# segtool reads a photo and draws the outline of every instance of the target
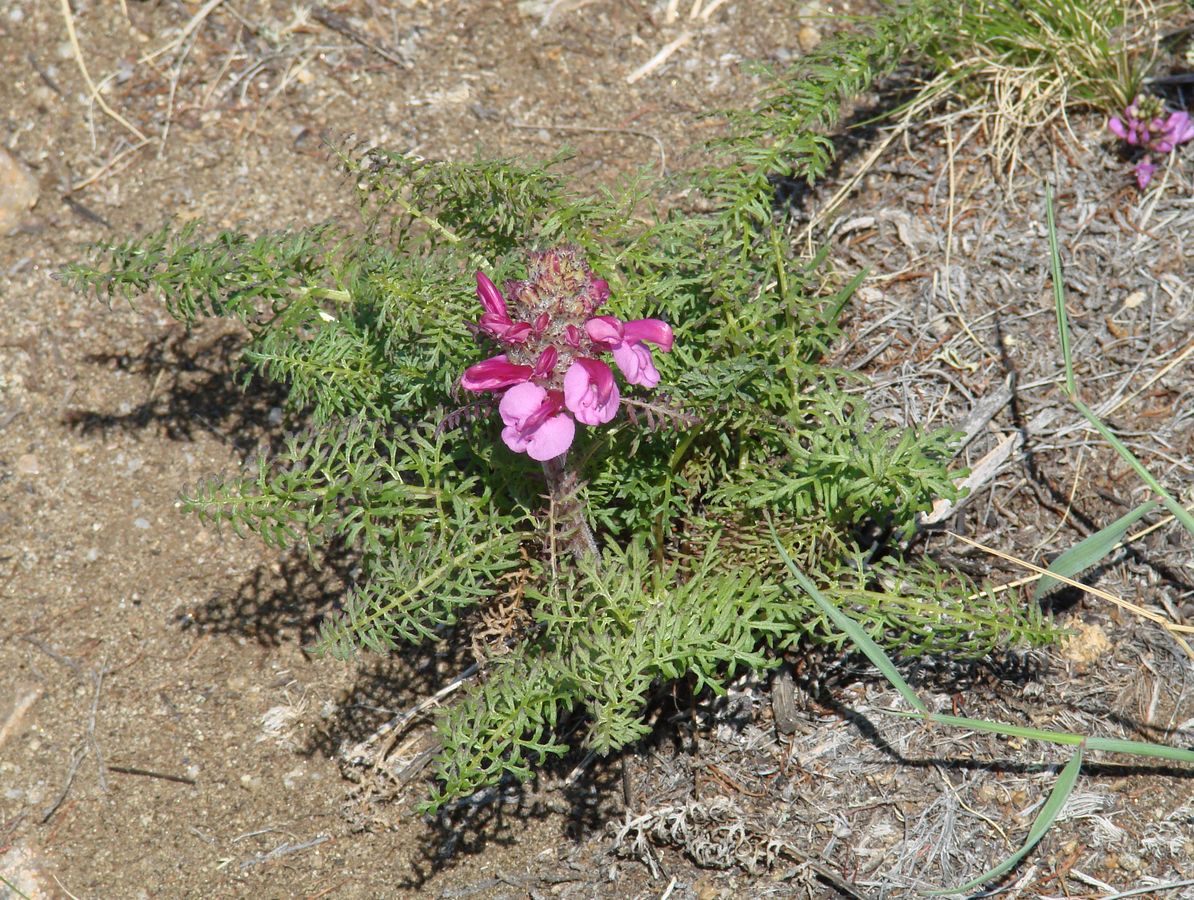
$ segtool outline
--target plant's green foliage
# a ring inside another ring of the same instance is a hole
[[[855,544],[863,527],[904,534],[935,497],[952,497],[951,435],[876,428],[845,374],[821,362],[838,335],[837,319],[859,279],[845,282],[826,265],[826,254],[799,259],[773,209],[772,177],[817,178],[828,162],[831,144],[820,130],[836,121],[842,105],[936,32],[947,7],[938,0],[914,0],[859,31],[829,42],[774,85],[756,109],[733,116],[722,162],[687,176],[698,210],[655,207],[666,185],[641,178],[614,190],[579,196],[552,166],[508,161],[438,162],[379,151],[341,157],[360,198],[365,227],[203,239],[196,224],[101,248],[93,261],[67,271],[71,283],[113,297],[157,290],[180,322],[210,315],[237,318],[247,329],[245,374],[286,384],[290,411],[309,426],[248,474],[202,487],[186,505],[204,518],[278,546],[337,541],[359,558],[357,583],[320,631],[320,647],[339,656],[434,639],[463,614],[500,596],[516,574],[532,625],[486,666],[483,679],[441,722],[440,781],[432,807],[511,777],[525,780],[544,759],[566,752],[560,717],[583,715],[586,747],[607,754],[640,738],[651,692],[680,678],[717,692],[742,668],[762,668],[802,638],[841,641],[815,605],[794,598],[759,522],[771,514],[784,547],[838,602],[854,611],[877,642],[913,655],[950,651],[975,656],[1009,643],[1040,644],[1053,632],[1035,611],[1017,609],[928,564],[893,557],[867,562]],[[603,555],[582,565],[558,550],[557,507],[545,501],[544,472],[500,443],[492,401],[459,396],[462,369],[495,351],[477,341],[467,324],[479,316],[472,275],[479,266],[496,281],[525,276],[525,250],[574,243],[611,287],[610,313],[625,319],[659,317],[673,324],[676,347],[656,360],[663,379],[657,392],[625,391],[626,416],[601,429],[580,429],[568,463],[580,486],[567,499],[596,529]]]
[[[730,220],[736,224],[744,220],[769,221],[773,182],[778,178],[799,179],[811,184],[824,174],[833,157],[833,143],[825,132],[837,123],[844,106],[871,88],[878,79],[890,74],[913,51],[919,51],[953,26],[958,5],[940,0],[908,0],[880,16],[865,20],[866,28],[839,35],[798,60],[782,75],[771,80],[760,102],[749,110],[730,110],[730,134],[720,145],[725,155],[738,163],[731,172],[720,166],[708,170],[702,187],[723,204]]]
[[[322,285],[329,248],[334,248],[336,235],[327,225],[302,231],[268,234],[253,238],[234,231],[223,231],[210,241],[195,239],[201,223],[193,220],[176,229],[171,224],[144,237],[119,243],[96,245],[92,253],[98,264],[72,264],[63,271],[64,281],[79,290],[92,290],[110,300],[118,297],[129,299],[153,290],[163,298],[171,316],[189,325],[199,316],[225,316],[245,321],[269,313],[272,304],[287,303],[295,292]]]

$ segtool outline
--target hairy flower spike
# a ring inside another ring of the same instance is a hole
[[[670,351],[674,339],[669,325],[657,319],[643,319],[624,322],[613,316],[594,314],[611,296],[608,282],[594,275],[578,247],[564,246],[529,254],[527,279],[505,283],[505,296],[483,272],[476,272],[477,295],[484,311],[478,323],[479,330],[504,345],[505,352],[467,368],[460,382],[463,388],[477,392],[501,392],[502,439],[510,449],[543,461],[564,455],[574,439],[576,422],[591,426],[606,424],[615,417],[622,397],[609,365],[597,358],[608,352],[628,383],[652,388],[661,380],[646,341],[664,353]]]
[[[1168,154],[1177,146],[1194,138],[1194,123],[1187,112],[1181,111],[1166,113],[1163,101],[1154,95],[1139,95],[1128,106],[1122,116],[1113,116],[1108,123],[1108,129],[1131,146],[1143,149],[1146,153],[1138,162],[1134,171],[1141,191],[1146,188],[1158,167],[1152,160],[1151,153]]]

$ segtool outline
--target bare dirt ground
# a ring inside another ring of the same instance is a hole
[[[237,333],[207,324],[186,335],[152,300],[112,309],[69,293],[51,276],[92,241],[121,239],[177,218],[262,231],[351,216],[351,191],[328,160],[327,142],[360,141],[434,157],[549,155],[565,142],[578,150],[567,171],[594,186],[645,164],[678,169],[708,110],[745,102],[760,84],[747,63],[792,58],[826,26],[777,1],[705,3],[707,18],[635,0],[422,3],[415,0],[354,0],[314,11],[271,0],[76,2],[9,0],[0,11],[0,137],[37,178],[41,199],[14,236],[0,238],[0,869],[0,896],[75,897],[670,897],[841,896],[893,897],[971,876],[1020,842],[1063,756],[1030,743],[933,731],[866,712],[895,702],[877,683],[831,665],[826,690],[809,699],[791,735],[776,734],[765,679],[745,679],[726,700],[663,704],[657,741],[628,757],[629,810],[618,763],[573,761],[523,790],[487,794],[434,824],[413,812],[423,787],[344,767],[337,754],[447,683],[460,669],[450,646],[348,665],[304,653],[316,619],[351,577],[334,556],[322,565],[202,529],[175,508],[179,490],[265,450],[278,431],[277,394],[233,384]],[[1187,492],[1194,466],[1194,307],[1189,280],[1194,219],[1189,164],[1174,166],[1157,203],[1143,203],[1094,119],[1035,137],[1011,186],[992,177],[981,131],[951,120],[916,128],[891,146],[817,230],[844,272],[871,265],[837,362],[870,374],[876,414],[898,425],[954,423],[1014,373],[1016,395],[964,451],[967,466],[1008,440],[1014,445],[999,474],[947,523],[953,531],[1040,562],[1140,501],[1136,479],[1060,399],[1039,183],[1056,181],[1082,389],[1165,485]],[[1058,595],[1053,611],[1076,635],[1063,649],[969,670],[928,661],[911,673],[939,708],[1057,728],[1194,746],[1194,666],[1169,635],[1106,602]],[[1117,758],[1090,765],[1060,824],[1012,877],[1019,897],[1094,896],[1194,877],[1194,792],[1189,774]],[[1170,524],[1145,537],[1099,572],[1099,584],[1180,624],[1194,620],[1194,541]],[[865,131],[825,186],[793,199],[793,240],[882,136]],[[940,557],[1003,584],[1025,574],[936,531],[925,542]],[[626,78],[675,41],[674,55],[630,84]],[[105,103],[95,102],[77,64],[82,58]],[[1189,886],[1158,889],[1156,897],[1194,896]]]

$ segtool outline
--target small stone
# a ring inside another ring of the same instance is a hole
[[[1084,669],[1104,658],[1112,651],[1112,645],[1101,626],[1096,623],[1080,622],[1073,629],[1073,633],[1062,642],[1061,651],[1062,656],[1073,663],[1080,669]]]
[[[40,463],[37,457],[32,454],[23,454],[18,459],[16,465],[17,472],[22,475],[36,475],[40,473]]]
[[[1128,310],[1134,309],[1141,305],[1147,298],[1146,292],[1142,290],[1136,290],[1129,294],[1123,301],[1123,309]]]
[[[1141,858],[1132,853],[1128,852],[1119,853],[1118,862],[1119,868],[1125,872],[1132,873],[1140,871],[1144,866]]]
[[[820,31],[811,25],[805,24],[800,27],[797,37],[798,42],[802,50],[806,53],[810,52],[818,46],[822,39]]]
[[[0,147],[0,236],[14,234],[23,223],[29,210],[36,204],[39,194],[38,181],[26,167],[4,149]]]
[[[133,523],[135,527],[142,530],[146,530],[150,528],[150,523],[145,517],[137,517]]]
[[[242,788],[251,793],[256,793],[261,789],[262,785],[261,779],[255,775],[245,774],[240,777],[239,782]]]

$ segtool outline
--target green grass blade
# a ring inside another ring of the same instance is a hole
[[[771,535],[782,560],[794,578],[838,628],[845,632],[848,636],[899,692],[909,704],[922,713],[929,714],[928,708],[904,680],[889,657],[866,633],[859,624],[828,601],[806,575],[795,565],[782,546],[769,514],[767,520]]]
[[[1049,240],[1052,284],[1060,342],[1066,377],[1066,394],[1073,399],[1077,397],[1077,389],[1074,381],[1067,315],[1066,311],[1060,254],[1058,244],[1053,199],[1052,184],[1046,184],[1046,215]]]
[[[1055,307],[1066,378],[1066,394],[1092,426],[1137,473],[1146,484],[1159,496],[1166,507],[1190,533],[1194,535],[1194,516],[1186,510],[1167,492],[1147,469],[1098,417],[1079,399],[1074,378],[1067,317],[1065,307],[1061,265],[1053,206],[1053,194],[1051,185],[1046,184],[1046,214]]]
[[[943,714],[881,709],[883,713],[904,718],[915,718],[932,724],[993,733],[1062,745],[1078,745],[1084,743],[1088,750],[1161,758],[1194,765],[1194,750],[1150,743],[1119,739],[1092,737],[1061,731],[1050,731],[1007,723],[973,719]]]
[[[1141,518],[1156,508],[1157,501],[1148,501],[1094,534],[1087,537],[1057,557],[1047,571],[1071,578],[1107,557],[1122,539],[1130,527]],[[1038,601],[1060,582],[1046,575],[1039,580],[1033,595],[1033,600]]]
[[[966,883],[952,888],[923,891],[928,894],[939,895],[971,891],[1010,871],[1035,845],[1052,825],[1076,785],[1083,758],[1083,746],[1079,744],[1074,755],[1062,770],[1046,802],[1033,822],[1025,842],[1021,848],[989,871]]]
[[[1188,511],[1171,495],[1165,490],[1151,473],[1119,439],[1113,432],[1098,419],[1094,412],[1078,399],[1074,398],[1075,405],[1100,435],[1107,441],[1120,457],[1132,467],[1141,478],[1159,497],[1166,507],[1182,524],[1190,533],[1194,535],[1194,516]]]
[[[1130,754],[1170,760],[1194,765],[1194,750],[1171,747],[1164,745],[1119,739],[1091,737],[1086,740],[1086,749],[1114,753]]]

